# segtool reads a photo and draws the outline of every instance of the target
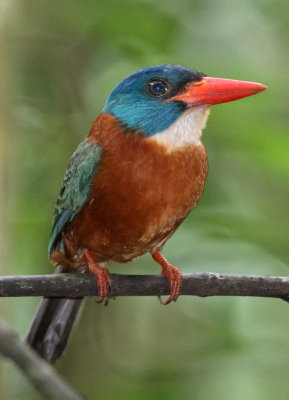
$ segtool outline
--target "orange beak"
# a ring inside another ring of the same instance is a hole
[[[213,105],[232,101],[255,94],[264,90],[268,87],[258,83],[226,79],[207,77],[203,77],[201,81],[194,82],[190,82],[185,86],[185,90],[181,93],[165,101],[181,101],[187,103],[188,107],[191,107],[201,105]]]

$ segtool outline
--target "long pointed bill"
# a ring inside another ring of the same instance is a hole
[[[178,100],[187,103],[188,107],[191,107],[199,105],[213,105],[232,101],[255,94],[264,90],[268,87],[258,83],[226,79],[208,77],[204,77],[201,81],[193,82],[188,83],[185,87],[185,90],[181,93],[166,101]]]

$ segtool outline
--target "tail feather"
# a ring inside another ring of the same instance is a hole
[[[65,349],[75,321],[80,309],[83,299],[83,298],[70,299],[66,298],[44,298],[41,303],[32,322],[26,337],[26,340],[31,347],[44,359],[48,362],[53,363],[59,358]]]

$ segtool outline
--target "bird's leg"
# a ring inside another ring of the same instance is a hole
[[[151,254],[154,260],[161,265],[162,269],[162,275],[163,273],[166,277],[169,283],[170,287],[170,294],[167,300],[164,302],[160,301],[165,305],[168,304],[172,301],[176,301],[180,293],[181,286],[182,280],[182,275],[178,268],[170,264],[161,253],[160,251],[155,251],[151,253]]]
[[[93,257],[93,256],[90,251],[86,250],[85,250],[82,256],[83,261],[88,265],[89,271],[95,275],[97,282],[98,292],[98,296],[101,298],[96,302],[101,304],[104,300],[104,305],[106,306],[108,304],[110,287],[110,278],[109,273],[107,269],[102,267],[98,264],[96,262]]]

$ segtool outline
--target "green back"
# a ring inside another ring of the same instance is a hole
[[[61,241],[61,233],[67,223],[71,222],[77,213],[84,205],[88,199],[89,195],[92,178],[97,172],[99,162],[101,158],[102,147],[96,144],[90,143],[88,139],[85,139],[77,148],[71,158],[65,174],[63,184],[59,195],[57,201],[55,209],[54,220],[52,231],[50,237],[48,249],[50,255]]]

